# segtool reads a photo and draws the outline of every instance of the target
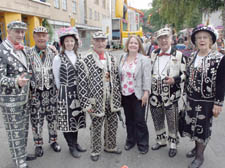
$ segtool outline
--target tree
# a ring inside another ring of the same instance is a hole
[[[194,27],[197,25],[200,20],[201,19],[195,16],[201,16],[201,13],[206,12],[206,13],[210,13],[219,9],[223,9],[222,10],[224,14],[225,8],[225,0],[153,0],[156,1],[161,1],[161,5],[162,3],[160,10],[163,11],[159,14],[164,18],[170,22],[174,23],[175,27],[179,29],[181,23],[184,25],[190,25]],[[225,17],[223,13],[223,15],[223,24],[225,28]],[[194,18],[194,23],[193,21]]]

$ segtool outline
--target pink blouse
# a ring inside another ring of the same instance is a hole
[[[134,79],[137,62],[137,59],[136,59],[130,63],[126,63],[128,62],[126,60],[124,64],[123,63],[122,72],[122,77],[121,81],[122,93],[123,96],[128,96],[134,93]]]

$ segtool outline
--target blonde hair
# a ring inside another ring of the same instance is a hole
[[[129,53],[128,45],[129,45],[131,39],[134,38],[138,41],[139,46],[138,53],[142,53],[140,54],[146,55],[141,41],[138,36],[134,35],[130,35],[132,36],[129,36],[125,44],[125,46],[124,51]]]

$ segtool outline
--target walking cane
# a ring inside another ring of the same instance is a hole
[[[150,97],[149,95],[146,107],[147,109],[144,110],[146,111],[145,118],[145,122],[147,123],[148,116],[150,104]]]

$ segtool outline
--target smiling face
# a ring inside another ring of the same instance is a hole
[[[172,37],[168,35],[163,35],[159,37],[158,36],[158,40],[157,38],[158,42],[159,48],[161,48],[162,51],[165,52],[170,48],[172,41]]]
[[[195,43],[198,49],[201,50],[207,50],[211,48],[212,44],[212,39],[211,35],[207,32],[203,31],[198,32],[195,36]]]
[[[68,37],[65,37],[64,42],[65,49],[71,51],[73,50],[75,45],[75,41],[74,37],[70,36],[66,36]]]
[[[134,37],[132,37],[129,41],[128,46],[128,50],[129,52],[133,52],[138,53],[139,48],[139,44],[138,40]]]
[[[43,33],[39,32],[40,33],[34,33],[33,35],[35,43],[36,46],[40,49],[45,49],[47,46],[47,42],[49,38],[49,35],[47,33]]]
[[[105,50],[107,44],[107,40],[103,38],[95,38],[97,39],[93,39],[93,49],[98,53],[103,53]]]
[[[9,30],[8,31],[8,37],[13,44],[17,44],[22,42],[24,38],[26,30],[22,29],[11,29]]]

